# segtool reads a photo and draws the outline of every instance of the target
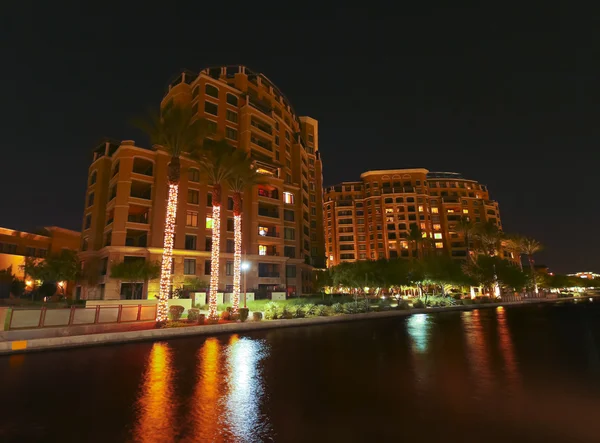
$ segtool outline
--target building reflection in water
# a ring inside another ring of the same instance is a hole
[[[514,393],[520,392],[520,375],[513,343],[506,320],[506,310],[501,306],[496,309],[496,316],[498,324],[498,331],[499,345],[503,360],[507,381],[507,388]]]
[[[478,309],[473,311],[463,311],[461,315],[468,351],[468,360],[473,381],[474,389],[473,394],[478,397],[488,394],[492,388],[494,381],[489,354],[489,350],[486,343],[485,332],[481,320],[481,314]]]
[[[173,392],[173,372],[171,351],[166,343],[154,343],[146,365],[146,370],[137,407],[138,420],[132,436],[135,441],[147,443],[152,442],[169,442],[174,441],[173,424],[173,415],[177,407]]]

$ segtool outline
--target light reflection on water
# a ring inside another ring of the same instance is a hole
[[[268,418],[260,414],[264,392],[259,363],[269,353],[264,341],[232,335],[226,345],[215,338],[208,338],[197,352],[196,370],[191,381],[193,388],[187,400],[181,399],[183,413],[179,411],[177,423],[173,423],[173,415],[180,406],[174,393],[174,384],[179,383],[185,384],[186,380],[176,380],[171,348],[165,343],[154,343],[149,356],[137,406],[138,416],[132,439],[139,442],[208,441],[213,442],[228,441],[241,441],[245,442],[260,441],[259,436],[270,429]]]
[[[171,351],[166,343],[154,343],[148,359],[146,371],[142,385],[142,393],[137,406],[138,420],[134,432],[135,441],[146,443],[157,442],[168,442],[173,441],[172,418],[176,404],[176,399],[172,391],[173,370],[171,366]]]
[[[419,353],[425,353],[427,350],[428,344],[430,337],[431,321],[428,317],[428,314],[416,314],[409,317],[407,324],[407,330],[412,340],[412,349]]]
[[[461,315],[467,347],[467,358],[472,379],[472,384],[474,388],[472,392],[473,395],[480,398],[487,395],[493,387],[495,379],[492,373],[488,347],[486,341],[486,333],[482,323],[480,310],[461,312]]]

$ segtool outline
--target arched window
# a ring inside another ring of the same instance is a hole
[[[217,98],[218,98],[219,94],[219,89],[214,86],[210,84],[207,83],[205,86],[205,93],[210,96]]]
[[[95,169],[90,175],[89,181],[89,185],[92,185],[96,183],[97,177],[97,172]]]

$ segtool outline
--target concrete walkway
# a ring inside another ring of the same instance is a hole
[[[178,328],[158,329],[150,329],[122,332],[93,333],[84,335],[65,336],[25,339],[24,333],[21,340],[7,340],[0,343],[0,354],[5,354],[98,345],[125,343],[137,341],[156,341],[188,336],[213,336],[219,334],[239,333],[277,328],[330,324],[353,321],[360,321],[384,318],[401,317],[422,313],[446,312],[451,311],[466,311],[483,308],[495,308],[499,306],[522,306],[541,303],[554,303],[577,299],[582,297],[573,298],[547,299],[534,299],[525,301],[452,306],[448,307],[384,311],[359,314],[347,314],[332,316],[282,320],[249,321],[244,323],[232,323],[224,324],[191,326]]]

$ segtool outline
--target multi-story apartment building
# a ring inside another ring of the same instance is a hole
[[[196,117],[206,119],[214,136],[223,138],[233,146],[250,153],[259,172],[264,173],[265,183],[246,190],[243,197],[243,261],[250,265],[246,272],[246,288],[271,289],[280,288],[299,295],[312,292],[312,266],[324,264],[325,257],[323,227],[322,168],[319,150],[318,122],[310,117],[299,117],[284,94],[266,77],[243,66],[207,68],[198,74],[184,71],[170,84],[161,104],[190,104]],[[135,259],[159,260],[162,252],[167,193],[167,166],[171,157],[159,147],[148,149],[137,146],[131,141],[113,142],[107,141],[96,148],[89,171],[82,235],[82,261],[96,257],[101,263],[101,275],[97,291],[88,291],[90,297],[112,299],[123,295],[119,281],[110,278],[110,263]],[[209,280],[212,237],[211,185],[198,163],[183,155],[174,249],[173,283],[176,288],[188,277],[196,276],[205,281]],[[221,237],[220,289],[226,291],[232,288],[234,243],[232,201],[228,188],[224,186]],[[151,298],[158,293],[158,280],[149,283],[144,293]]]
[[[382,170],[363,172],[360,181],[343,183],[326,189],[324,198],[326,247],[329,266],[359,260],[418,256],[415,244],[407,239],[412,225],[417,226],[436,251],[460,259],[466,257],[465,238],[455,227],[462,217],[467,217],[475,223],[492,222],[501,229],[501,223],[497,202],[490,200],[487,188],[475,181],[466,179],[457,173],[433,172],[421,168],[415,169]]]
[[[79,232],[57,227],[47,227],[36,233],[23,232],[5,228],[0,228],[0,270],[4,270],[11,267],[14,275],[20,279],[24,277],[23,267],[26,257],[46,258],[48,255],[59,254],[64,249],[75,251],[79,249],[81,235]]]

